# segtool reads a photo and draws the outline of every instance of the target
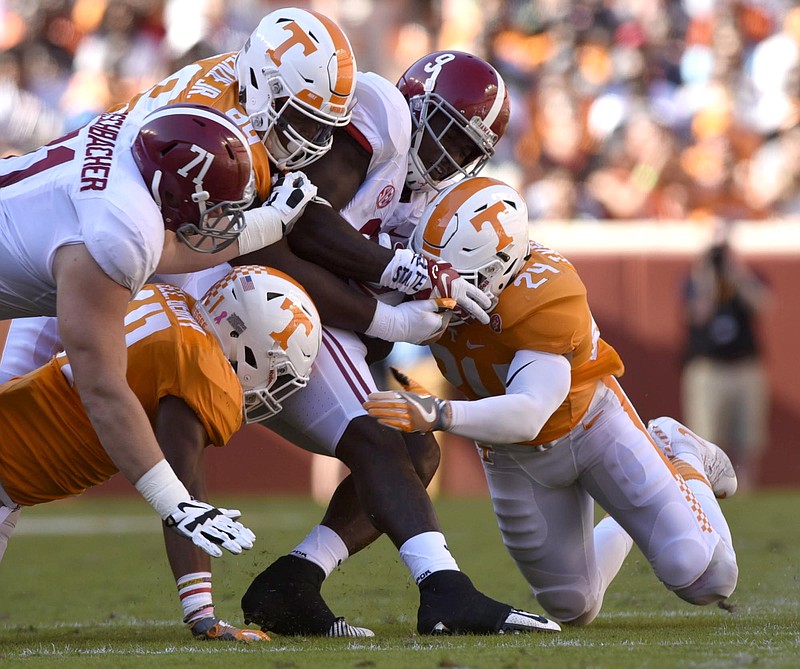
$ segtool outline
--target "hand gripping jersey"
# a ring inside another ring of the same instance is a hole
[[[166,104],[183,102],[207,105],[221,111],[237,124],[249,140],[252,156],[256,190],[260,199],[265,201],[271,189],[269,156],[264,145],[255,131],[243,106],[239,102],[239,89],[234,68],[236,51],[211,57],[186,66],[144,92],[133,97],[127,104],[116,106],[111,110],[144,115]]]
[[[107,113],[99,116],[80,129],[25,155],[0,160],[0,318],[55,315],[56,287],[52,272],[53,255],[60,246],[82,243],[104,272],[114,281],[136,293],[154,271],[163,251],[164,227],[162,215],[147,188],[130,150],[141,124],[140,120],[117,113]]]
[[[0,386],[0,432],[3,436],[0,451],[0,482],[13,501],[24,506],[41,503],[81,493],[87,488],[105,481],[117,472],[94,432],[73,384],[69,359],[60,353],[43,367]],[[164,284],[147,284],[130,303],[125,323],[128,352],[128,382],[154,425],[160,399],[166,396],[180,397],[193,410],[203,425],[211,443],[223,446],[242,424],[242,390],[236,375],[215,338],[204,330],[191,316],[192,299],[178,289]]]
[[[503,395],[509,366],[516,352],[520,350],[533,350],[556,354],[571,354],[572,381],[568,397],[545,424],[537,437],[527,444],[543,444],[565,435],[577,424],[586,411],[593,397],[597,380],[608,375],[621,376],[624,370],[622,362],[614,349],[600,338],[587,303],[586,290],[574,267],[560,254],[532,241],[531,255],[513,282],[502,293],[488,325],[474,322],[451,327],[431,349],[441,373],[469,399]]]

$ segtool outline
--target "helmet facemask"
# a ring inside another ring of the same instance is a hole
[[[333,128],[345,125],[349,122],[350,114],[342,117],[328,117],[293,96],[274,97],[272,101],[262,112],[251,115],[253,126],[262,138],[271,160],[280,170],[295,170],[306,166],[321,157],[333,146]],[[274,73],[274,79],[280,79],[280,75]],[[284,89],[279,84],[278,89]]]
[[[442,97],[434,93],[428,92],[410,99],[413,129],[408,162],[407,185],[413,190],[429,188],[440,190],[456,176],[469,177],[477,175],[494,153],[494,146],[500,138],[476,116],[469,120]],[[423,159],[422,153],[432,154],[432,158]]]
[[[228,247],[240,234],[245,226],[244,212],[252,203],[255,197],[254,180],[252,177],[242,199],[234,202],[226,201],[209,204],[209,193],[201,188],[198,183],[197,192],[192,195],[192,201],[196,203],[200,214],[198,223],[185,223],[179,226],[175,232],[179,239],[193,250],[202,253],[215,253]]]
[[[286,398],[307,385],[321,342],[321,325],[318,313],[311,299],[301,286],[278,270],[257,266],[244,265],[235,268],[207,291],[203,298],[194,304],[193,315],[205,330],[215,336],[238,378],[243,392],[243,419],[245,423],[263,422],[280,412]]]

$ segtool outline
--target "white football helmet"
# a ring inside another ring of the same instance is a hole
[[[205,330],[215,335],[222,347],[224,353],[236,371],[244,392],[244,423],[261,422],[279,413],[286,398],[307,384],[312,365],[319,351],[321,340],[321,322],[314,303],[302,287],[287,275],[275,269],[253,265],[238,266],[210,288],[195,304],[192,313]]]
[[[262,137],[272,161],[282,170],[299,169],[319,158],[332,147],[334,127],[343,126],[349,122],[353,105],[356,79],[356,63],[349,40],[337,25],[322,14],[297,8],[283,8],[275,11],[264,17],[236,57],[235,69],[239,85],[239,95],[254,128]]]
[[[458,182],[441,191],[425,210],[411,240],[413,250],[435,261],[449,262],[459,274],[492,299],[491,310],[496,306],[500,294],[521,268],[529,253],[528,214],[525,201],[514,189],[499,180],[487,177],[471,177]]]

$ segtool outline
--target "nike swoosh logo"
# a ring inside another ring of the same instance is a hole
[[[589,430],[596,422],[604,412],[604,410],[602,410],[593,417],[588,421],[583,423],[582,424],[585,430]]]
[[[480,344],[474,344],[468,341],[466,343],[466,347],[471,350],[478,349],[478,348],[482,348],[486,345]]]
[[[418,411],[421,417],[427,422],[433,422],[436,416],[435,408],[431,408],[430,410],[426,411],[422,405],[422,404],[415,400],[408,398],[409,403],[413,405]]]

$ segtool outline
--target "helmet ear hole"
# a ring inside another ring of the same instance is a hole
[[[256,355],[250,347],[246,346],[244,348],[245,361],[251,368],[258,369],[258,363]]]

